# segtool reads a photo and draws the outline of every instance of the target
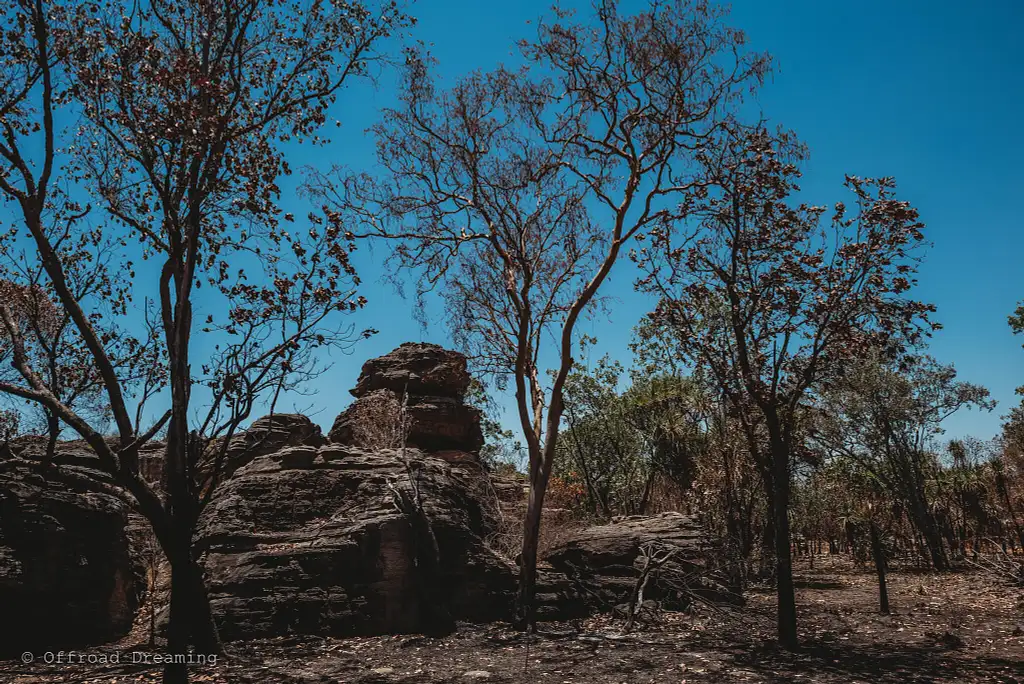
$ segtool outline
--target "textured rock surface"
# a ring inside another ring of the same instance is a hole
[[[320,427],[312,422],[308,417],[300,414],[272,414],[258,419],[252,423],[248,429],[232,437],[222,458],[220,481],[226,479],[238,469],[259,456],[275,452],[286,447],[302,445],[316,447],[326,442]],[[207,450],[200,466],[201,476],[205,476],[215,464],[217,456],[223,444],[223,440],[215,440]]]
[[[337,417],[329,433],[331,442],[367,447],[377,447],[382,445],[366,443],[360,424],[398,421],[398,411],[404,402],[408,425],[405,445],[430,452],[451,451],[477,453],[483,445],[479,410],[464,404],[464,397],[470,382],[465,356],[435,345],[406,343],[384,356],[365,362],[354,393],[358,400]]]
[[[514,587],[514,569],[482,544],[487,526],[479,469],[475,464],[461,466],[408,449],[409,471],[397,451],[370,452],[347,446],[330,444],[320,447],[299,446],[256,457],[226,481],[201,519],[197,539],[197,548],[203,552],[213,607],[224,636],[229,639],[245,636],[296,633],[319,634],[365,634],[418,631],[424,627],[424,591],[441,601],[454,618],[480,621],[507,618]],[[436,587],[424,588],[418,570],[413,521],[396,507],[392,487],[411,493],[409,472],[413,473],[425,511],[438,541],[440,576]]]
[[[445,349],[438,345],[426,343],[404,343],[388,354],[368,361],[364,364],[356,386],[351,392],[355,397],[362,397],[376,390],[386,389],[399,394],[434,396],[463,399],[471,381],[465,357],[460,353]]]
[[[100,460],[84,440],[58,441],[54,458],[54,463],[63,465],[76,466],[100,470]],[[10,442],[10,453],[30,461],[39,461],[43,459],[46,452],[47,440],[46,436],[31,435],[18,436]],[[113,440],[108,441],[113,444]]]
[[[452,451],[475,454],[483,445],[483,437],[480,425],[480,415],[477,409],[464,405],[460,400],[444,397],[423,397],[410,395],[407,399],[406,408],[408,423],[407,446],[431,452]],[[360,443],[358,424],[362,421],[373,421],[379,417],[366,410],[367,403],[360,399],[339,415],[335,421],[329,434],[332,443],[362,446],[374,446]]]
[[[615,519],[611,524],[578,529],[572,532],[549,550],[546,560],[555,571],[541,576],[538,589],[538,598],[547,619],[562,619],[579,616],[582,603],[591,610],[606,610],[627,602],[645,563],[641,548],[648,543],[657,544],[659,556],[670,549],[674,552],[670,560],[653,574],[645,590],[645,598],[658,601],[668,608],[682,607],[690,603],[694,594],[715,601],[733,600],[718,581],[714,568],[708,568],[711,547],[697,518],[673,512],[651,516],[628,516]]]
[[[135,580],[125,531],[127,507],[122,499],[91,480],[99,475],[77,466],[65,466],[59,480],[50,470],[45,477],[39,465],[17,458],[0,461],[0,601],[3,617],[0,621],[0,650],[9,655],[44,647],[49,650],[79,645],[100,643],[120,636],[129,630],[136,610]],[[66,460],[74,460],[75,450],[63,451]],[[90,456],[83,452],[76,455],[87,460]]]
[[[679,549],[676,557],[682,562],[699,563],[702,547],[703,531],[696,517],[673,512],[652,516],[625,516],[617,518],[610,524],[590,527],[579,530],[553,547],[549,552],[548,559],[553,567],[567,569],[585,566],[595,571],[607,571],[616,572],[622,568],[632,568],[640,553],[641,545],[648,542],[656,542]]]

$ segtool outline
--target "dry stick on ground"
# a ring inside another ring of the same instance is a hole
[[[1015,560],[997,545],[995,546],[1001,550],[993,557],[980,556],[976,559],[962,558],[967,564],[984,572],[990,576],[994,576],[1020,586],[1024,586],[1024,561]],[[987,539],[994,545],[996,540]]]

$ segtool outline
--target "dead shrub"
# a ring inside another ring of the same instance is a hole
[[[400,397],[390,390],[378,390],[361,398],[353,407],[353,438],[357,446],[369,449],[398,449],[405,446],[408,433],[408,418],[404,403]]]

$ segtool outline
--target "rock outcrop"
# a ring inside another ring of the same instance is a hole
[[[224,483],[200,521],[196,548],[205,554],[205,565],[213,608],[223,634],[228,639],[257,635],[304,634],[371,634],[427,631],[438,607],[454,619],[482,621],[507,618],[514,587],[513,568],[482,543],[488,524],[479,489],[479,471],[412,450],[375,452],[331,444],[320,447],[299,446],[256,457]],[[416,517],[400,509],[400,492],[412,497],[417,490],[437,543],[437,571],[433,577],[424,577],[422,532],[417,532]]]
[[[514,588],[515,568],[483,543],[492,528],[492,497],[476,454],[482,443],[478,412],[462,403],[470,381],[464,356],[434,345],[406,343],[386,356],[366,362],[354,393],[358,400],[336,419],[327,444],[316,432],[296,429],[300,417],[292,417],[278,439],[252,438],[261,421],[234,439],[229,451],[227,475],[201,519],[196,538],[197,553],[202,553],[215,615],[225,638],[287,634],[370,634],[429,631],[438,623],[455,619],[483,621],[509,618]],[[372,438],[399,448],[364,443]]]
[[[405,445],[431,452],[451,451],[476,454],[483,445],[479,410],[464,404],[464,397],[470,383],[465,356],[436,345],[421,343],[406,343],[388,354],[365,363],[355,389],[350,392],[358,399],[336,419],[329,433],[332,443],[378,448],[381,444],[370,444],[360,424],[374,423],[378,432],[389,423],[405,419]]]
[[[130,629],[137,606],[136,587],[126,530],[128,505],[100,474],[77,465],[62,466],[60,475],[33,462],[16,457],[0,461],[0,604],[4,618],[0,619],[0,651],[8,655],[45,648],[49,650],[103,642],[121,636]],[[62,462],[95,458],[62,447]]]
[[[518,572],[514,563],[491,548],[498,537],[507,556],[513,554],[526,483],[518,476],[489,478],[477,459],[482,441],[479,412],[463,403],[470,381],[464,356],[430,344],[408,344],[365,364],[355,390],[356,402],[338,417],[328,437],[304,415],[278,414],[262,418],[228,441],[214,442],[200,461],[201,476],[219,466],[219,484],[199,521],[193,545],[205,572],[214,615],[225,639],[294,634],[355,635],[441,631],[459,620],[488,621],[511,619]],[[145,579],[145,558],[160,560],[146,523],[129,511],[128,498],[97,470],[97,459],[83,442],[62,442],[53,468],[39,462],[46,441],[35,438],[13,442],[0,464],[0,606],[15,619],[0,620],[0,649],[10,652],[68,647],[116,638],[130,628]],[[644,550],[653,544],[674,554],[648,585],[645,596],[669,607],[682,605],[698,591],[712,596],[715,586],[702,581],[708,548],[696,519],[678,514],[625,518],[600,527],[572,529],[550,550],[538,576],[539,618],[566,620],[627,603],[644,566]],[[147,480],[160,481],[161,445],[154,442],[142,461]]]
[[[548,553],[548,561],[556,568],[568,571],[584,567],[595,573],[603,571],[617,575],[624,569],[633,568],[644,544],[655,543],[665,548],[675,550],[674,560],[694,566],[700,564],[705,534],[696,517],[673,512],[650,516],[623,516],[615,519],[609,524],[583,528],[557,543]]]
[[[427,343],[404,343],[386,355],[369,360],[364,364],[355,388],[350,392],[358,398],[378,390],[385,389],[400,395],[406,392],[411,395],[444,397],[462,400],[470,386],[471,380],[465,356],[457,352],[445,349],[439,345]]]

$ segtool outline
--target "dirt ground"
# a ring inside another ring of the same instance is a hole
[[[797,565],[801,649],[795,653],[782,652],[773,645],[774,597],[769,590],[750,592],[745,608],[724,610],[702,607],[687,613],[663,613],[626,635],[621,620],[601,616],[575,624],[545,624],[539,635],[525,636],[504,625],[467,625],[443,640],[410,635],[351,639],[314,638],[261,640],[228,644],[229,657],[193,668],[193,681],[248,684],[349,682],[362,684],[492,682],[612,684],[754,682],[882,683],[887,682],[1024,682],[1024,591],[977,572],[932,574],[909,571],[890,573],[889,589],[893,615],[878,615],[875,576],[866,569],[855,569],[845,561],[819,556],[812,571],[804,558]],[[119,656],[120,664],[45,664],[45,654],[35,654],[37,662],[0,661],[0,683],[71,682],[112,684],[159,681],[159,665],[131,662],[145,658],[129,638],[118,644],[78,652],[77,659]]]

